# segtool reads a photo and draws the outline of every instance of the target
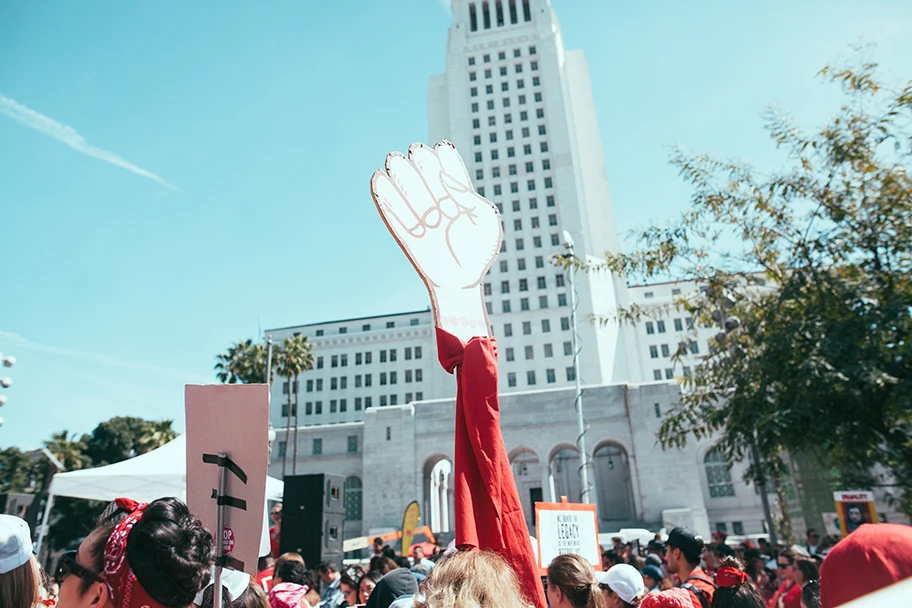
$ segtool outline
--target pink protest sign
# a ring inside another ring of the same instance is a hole
[[[199,518],[212,533],[216,543],[216,556],[224,566],[255,575],[262,534],[267,469],[269,392],[265,384],[235,385],[185,386],[187,444],[187,503],[192,513]],[[218,506],[222,505],[222,530],[218,529]],[[219,487],[224,472],[224,483]]]

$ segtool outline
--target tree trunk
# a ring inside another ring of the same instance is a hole
[[[292,405],[291,394],[291,383],[289,378],[288,383],[288,395],[286,417],[286,423],[285,446],[283,457],[283,470],[282,468],[283,480],[287,473],[287,458],[289,450],[288,441],[290,437],[291,409]]]
[[[298,378],[300,377],[296,375],[294,383],[295,394],[294,399],[294,411],[293,409],[295,424],[293,432],[294,437],[293,460],[292,467],[293,475],[296,475],[297,453],[298,423]]]

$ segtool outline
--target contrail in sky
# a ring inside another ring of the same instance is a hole
[[[7,97],[0,93],[0,113],[23,125],[43,133],[60,141],[81,153],[124,169],[152,180],[172,190],[179,191],[179,189],[154,173],[141,168],[120,157],[112,152],[93,146],[72,127],[62,124],[49,117],[43,115]]]

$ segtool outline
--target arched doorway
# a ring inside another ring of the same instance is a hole
[[[430,458],[426,461],[423,470],[424,506],[424,520],[430,525],[433,532],[448,532],[453,528],[454,512],[454,504],[452,484],[452,462],[445,456],[439,455]]]
[[[635,518],[635,513],[628,457],[623,447],[610,443],[603,443],[593,452],[593,463],[598,511],[600,521],[621,524],[632,522]]]
[[[518,448],[509,455],[514,479],[524,513],[527,525],[531,534],[534,534],[535,527],[534,514],[534,506],[536,502],[543,502],[545,499],[543,485],[543,468],[539,458],[530,448]]]
[[[566,496],[569,502],[581,502],[580,462],[579,453],[574,447],[566,446],[554,451],[550,461],[550,476],[552,495],[555,501],[560,501],[562,496]]]

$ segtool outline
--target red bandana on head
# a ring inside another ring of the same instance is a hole
[[[114,608],[166,608],[151,598],[138,581],[127,559],[127,539],[132,528],[141,517],[144,510],[148,505],[138,503],[130,499],[119,498],[115,501],[118,507],[129,512],[128,516],[120,523],[116,527],[107,540],[104,553],[104,577]]]
[[[732,587],[743,584],[748,581],[748,577],[746,573],[736,568],[729,566],[725,566],[717,571],[715,577],[715,581],[718,587]]]

